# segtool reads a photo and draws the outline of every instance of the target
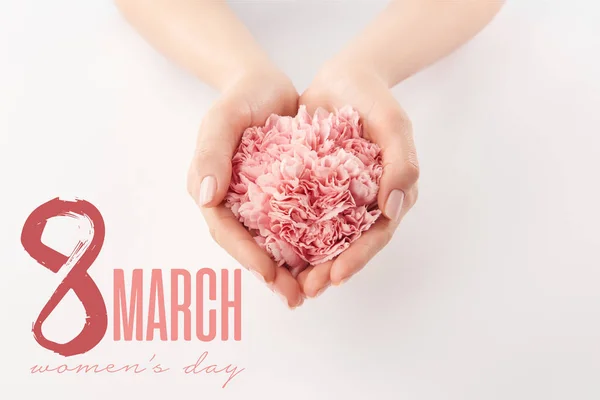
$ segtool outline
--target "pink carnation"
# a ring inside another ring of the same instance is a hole
[[[251,127],[244,132],[237,151],[232,160],[233,172],[226,203],[233,213],[250,231],[259,245],[266,250],[279,265],[288,267],[295,276],[309,265],[315,265],[332,259],[343,251],[376,221],[382,212],[377,207],[377,196],[382,169],[380,148],[362,137],[362,128],[357,111],[347,106],[331,114],[322,109],[317,110],[312,118],[302,105],[295,117],[271,115],[263,127]]]

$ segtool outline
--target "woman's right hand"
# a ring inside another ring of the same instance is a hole
[[[266,283],[270,289],[280,295],[288,307],[295,308],[302,304],[304,297],[297,281],[286,268],[277,266],[267,253],[261,249],[247,230],[223,203],[229,187],[232,170],[231,160],[245,129],[251,126],[263,125],[271,113],[294,116],[298,108],[298,93],[290,80],[280,71],[273,67],[269,66],[245,72],[224,89],[220,97],[205,115],[201,124],[193,159],[188,174],[188,191],[200,208],[214,240],[244,267]]]

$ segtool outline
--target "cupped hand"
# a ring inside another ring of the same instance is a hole
[[[299,306],[302,302],[304,297],[298,282],[286,268],[277,266],[267,253],[259,247],[248,231],[222,203],[228,190],[232,171],[231,159],[238,145],[241,136],[246,128],[263,124],[272,113],[294,116],[298,108],[298,93],[289,79],[278,70],[268,67],[245,73],[230,84],[206,114],[201,124],[194,156],[188,174],[188,191],[200,207],[214,240],[244,267],[261,279],[292,308]]]
[[[331,284],[338,285],[345,281],[360,270],[383,248],[389,243],[402,218],[416,202],[418,192],[416,184],[419,176],[419,168],[413,139],[411,122],[394,97],[386,83],[371,68],[358,66],[354,63],[338,63],[331,61],[318,74],[309,87],[300,97],[299,103],[306,105],[308,112],[313,113],[319,106],[332,111],[349,104],[360,113],[363,125],[365,137],[379,145],[382,149],[383,169],[377,201],[383,214],[373,226],[336,258],[329,262],[309,267],[298,276],[299,283],[307,297],[316,297]]]

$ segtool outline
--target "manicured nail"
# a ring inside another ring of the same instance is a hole
[[[304,298],[302,297],[300,297],[300,299],[298,303],[294,306],[291,306],[288,308],[292,309],[292,310],[297,308],[301,306],[304,302]]]
[[[313,297],[314,298],[316,298],[320,296],[324,291],[330,287],[331,283],[329,283],[326,285],[317,292]]]
[[[276,290],[274,290],[274,292],[284,303],[289,309],[290,307],[289,303],[286,297],[282,294]]]
[[[315,299],[319,297],[326,289],[327,288],[323,288],[319,290],[313,297],[313,299]]]
[[[351,278],[349,277],[346,278],[336,283],[332,283],[332,285],[338,287],[336,286],[340,286],[345,283]]]
[[[263,283],[265,283],[265,280],[263,276],[255,270],[250,269],[250,271],[257,279]]]
[[[199,197],[199,203],[201,207],[212,201],[215,195],[217,184],[216,179],[212,176],[206,176],[202,181],[200,186]]]
[[[392,220],[397,222],[400,218],[400,216],[405,195],[403,191],[396,189],[389,194],[387,202],[385,208],[385,212],[386,216]]]

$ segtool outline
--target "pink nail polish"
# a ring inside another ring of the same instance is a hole
[[[206,176],[202,181],[200,186],[199,197],[199,203],[201,207],[212,201],[214,197],[216,192],[217,184],[216,179],[212,176]]]
[[[403,191],[396,189],[389,194],[388,199],[386,203],[385,210],[385,215],[392,220],[397,222],[400,218],[403,203],[405,195]]]

